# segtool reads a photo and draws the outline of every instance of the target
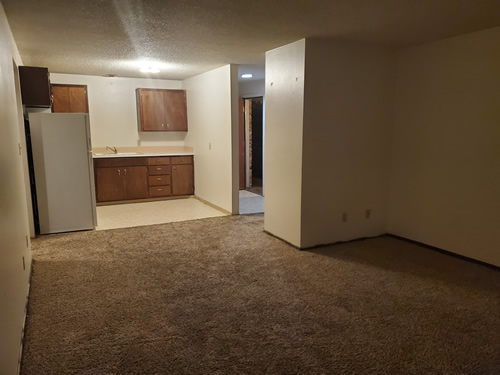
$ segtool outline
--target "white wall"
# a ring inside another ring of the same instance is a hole
[[[318,39],[306,39],[306,66],[302,174],[302,231],[301,247],[307,247],[386,233],[387,198],[389,173],[390,135],[392,115],[394,55],[390,50],[365,44],[343,43]],[[367,209],[371,209],[371,216],[368,220],[365,215]],[[343,222],[343,212],[347,213],[347,221]]]
[[[51,73],[51,84],[78,84],[87,85],[88,90],[89,112],[93,147],[118,146],[137,146],[139,139],[142,146],[183,146],[186,132],[138,132],[136,94],[135,89],[143,88],[182,89],[182,81],[168,80],[92,76],[69,74],[63,74]],[[190,119],[188,115],[188,130],[190,125]]]
[[[238,83],[239,97],[246,98],[264,96],[265,90],[265,79],[259,80],[241,81]]]
[[[265,192],[264,229],[272,234],[289,242],[296,246],[300,246],[302,193],[302,149],[304,86],[305,52],[306,41],[303,39],[276,49],[266,52],[266,73],[265,83],[266,100],[265,121],[266,125],[264,153],[265,157],[264,168]]]
[[[8,375],[17,373],[29,283],[29,278],[31,266],[31,251],[29,241],[29,232],[23,168],[23,159],[18,150],[18,145],[22,143],[20,132],[19,116],[16,98],[16,92],[13,65],[13,58],[20,66],[22,63],[13,40],[3,8],[0,3],[0,124],[0,168],[2,179],[0,185],[0,337],[0,373]],[[23,256],[27,268],[23,271]]]
[[[228,65],[184,80],[183,84],[186,91],[189,125],[189,129],[185,139],[185,146],[195,147],[195,195],[229,212],[233,212],[233,184],[235,179],[233,161],[233,125],[234,117],[232,112],[234,91],[232,80],[234,74],[232,65]]]
[[[403,50],[398,53],[392,164],[391,196],[388,232],[499,266],[500,264],[500,43],[500,27]]]

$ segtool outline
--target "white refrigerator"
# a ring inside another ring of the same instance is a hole
[[[97,225],[92,150],[88,114],[76,113],[29,113],[29,119],[35,181],[40,233],[44,234],[93,229]]]

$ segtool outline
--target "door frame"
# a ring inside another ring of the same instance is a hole
[[[262,154],[262,170],[264,170],[264,148],[265,136],[264,113],[265,103],[264,95],[253,95],[251,96],[246,96],[239,98],[239,108],[238,106],[239,114],[239,190],[243,190],[251,187],[250,162],[250,152],[249,137],[251,124],[247,115],[251,109],[251,104],[253,99],[261,100],[263,105],[262,120],[263,133],[262,138],[263,145]],[[264,185],[264,178],[263,180],[263,187]]]

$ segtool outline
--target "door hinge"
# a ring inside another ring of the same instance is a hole
[[[22,155],[22,147],[20,143],[18,143],[19,155]]]

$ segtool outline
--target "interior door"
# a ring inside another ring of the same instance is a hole
[[[142,131],[164,131],[166,126],[165,121],[165,117],[164,98],[163,91],[159,90],[141,89],[139,91],[140,99],[139,97],[140,105],[140,122]]]
[[[164,90],[165,110],[165,120],[166,122],[164,130],[173,131],[187,131],[187,108],[185,90]]]
[[[148,170],[146,166],[138,166],[134,167],[125,167],[121,168],[123,176],[124,181],[125,199],[139,199],[148,197]]]
[[[108,201],[123,200],[125,199],[125,192],[122,173],[121,168],[97,168],[96,171],[97,176],[96,180],[97,190],[97,201],[102,202]]]
[[[193,175],[194,169],[192,164],[188,164],[184,165],[172,165],[172,195],[190,195],[194,194],[194,184]]]

